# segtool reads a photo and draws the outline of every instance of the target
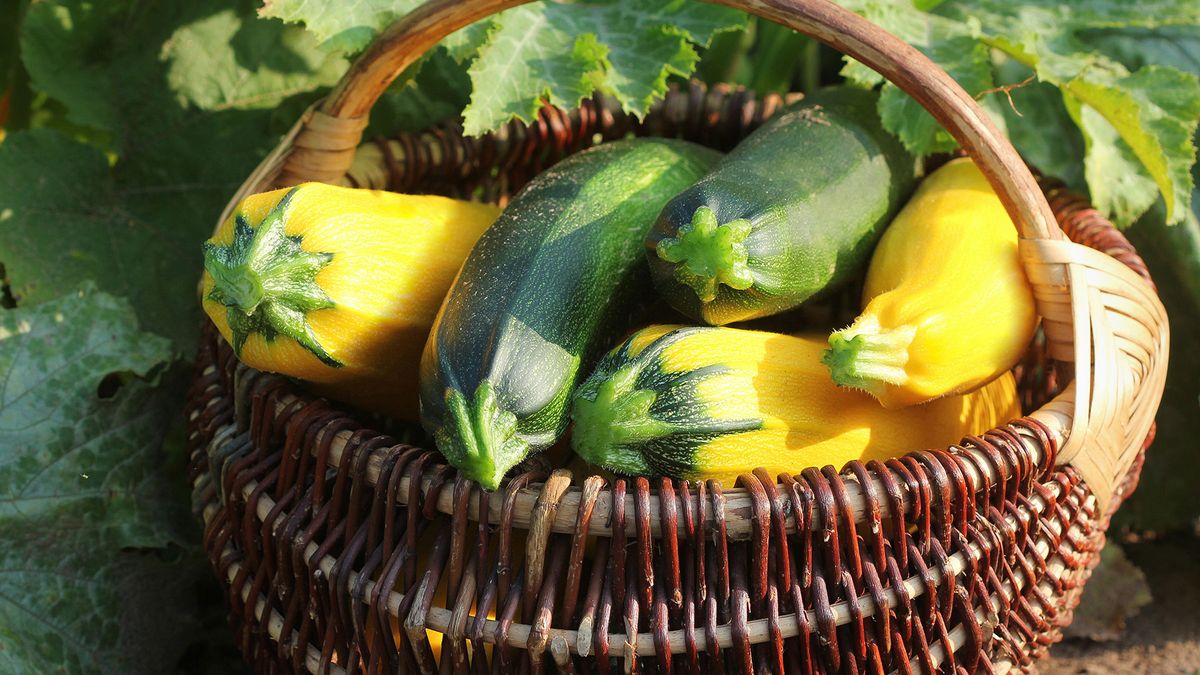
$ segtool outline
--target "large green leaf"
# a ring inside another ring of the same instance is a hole
[[[365,47],[376,34],[414,8],[421,4],[421,0],[264,0],[260,13],[263,17],[274,17],[290,22],[301,22],[329,49],[355,53]]]
[[[1157,184],[1141,168],[1138,158],[1126,143],[1117,129],[1093,107],[1084,105],[1070,95],[1064,95],[1064,102],[1070,116],[1081,132],[1085,142],[1084,167],[1088,185],[1092,186],[1091,197],[1093,204],[1110,215],[1114,222],[1126,225],[1134,221],[1154,203],[1158,196]]]
[[[224,198],[238,186],[238,175],[213,169],[214,165],[195,155],[196,144],[206,135],[211,147],[221,148],[223,135],[238,129],[211,129],[212,134],[199,134],[188,141],[148,145],[143,158],[111,168],[102,152],[47,129],[12,134],[0,148],[0,255],[18,303],[41,303],[61,295],[89,278],[102,288],[130,299],[146,327],[172,338],[186,348],[192,344],[199,316],[194,288],[200,273],[199,243],[205,239]],[[248,172],[254,161],[242,151],[232,164]],[[238,141],[263,150],[262,140],[245,134]]]
[[[194,578],[176,558],[132,550],[172,546],[181,540],[180,523],[187,516],[176,486],[163,482],[163,434],[178,414],[179,372],[168,368],[176,355],[167,339],[141,332],[130,304],[98,291],[90,284],[62,298],[33,307],[0,311],[0,477],[0,654],[0,672],[162,672],[176,660],[192,619],[187,595]]]
[[[247,108],[272,108],[288,96],[313,90],[317,86],[334,84],[349,65],[344,58],[318,49],[311,34],[297,26],[286,26],[279,21],[250,20],[233,9],[227,9],[186,25],[175,32],[165,45],[163,56],[169,61],[168,84],[182,99],[204,109]]]
[[[330,52],[354,53],[364,49],[375,36],[407,13],[421,4],[421,0],[355,0],[351,2],[333,2],[329,0],[264,0],[259,12],[261,16],[275,18],[291,23],[300,23],[320,41],[324,49]],[[492,22],[485,20],[467,26],[444,39],[441,43],[458,62],[466,62],[474,57],[478,49],[485,41]]]
[[[969,28],[955,21],[921,11],[909,0],[838,0],[838,4],[861,15],[872,23],[886,30],[908,44],[926,51],[933,43],[956,39],[970,34]],[[875,86],[885,81],[882,75],[849,57],[845,57],[846,64],[840,73],[852,82],[865,86]],[[942,52],[948,56],[952,55],[962,65],[967,65],[962,55],[954,55],[950,52]]]
[[[1019,64],[1010,60],[997,69],[998,85],[1012,87],[1001,108],[1006,119],[1006,127],[1010,140],[1026,160],[1043,173],[1061,179],[1074,190],[1085,191],[1087,186],[1084,176],[1085,141],[1077,125],[1068,113],[1060,90],[1046,83],[1027,81],[1027,71]]]
[[[69,120],[80,125],[111,131],[119,125],[120,113],[115,98],[127,85],[115,77],[112,61],[124,61],[119,55],[126,52],[125,33],[112,30],[126,13],[120,3],[74,3],[42,2],[31,5],[21,26],[20,37],[21,57],[35,89],[47,94],[66,106]],[[144,68],[123,63],[128,74],[136,78]],[[108,58],[96,57],[108,53]]]
[[[1148,65],[1133,72],[1097,52],[1083,37],[1110,36],[1125,31],[1156,30],[1176,41],[1188,39],[1200,19],[1200,4],[1190,0],[1155,0],[1145,3],[1094,0],[1073,3],[1045,0],[953,0],[937,4],[934,13],[921,12],[910,0],[846,0],[842,3],[920,49],[951,73],[974,96],[993,66],[990,49],[1023,63],[1041,81],[1059,89],[1087,143],[1087,183],[1098,206],[1112,214],[1118,222],[1126,225],[1147,209],[1159,193],[1164,197],[1169,222],[1179,222],[1188,210],[1192,183],[1188,170],[1196,156],[1190,140],[1200,114],[1200,82],[1194,77],[1169,67]],[[929,118],[905,97],[892,90],[880,99],[886,127],[900,134],[910,148],[917,152],[946,149],[950,143],[930,131]],[[878,83],[879,76],[852,62],[842,72],[850,79],[867,85]],[[1125,44],[1125,51],[1143,55],[1152,48]],[[1010,129],[1011,134],[1028,139],[1032,131]],[[997,111],[996,92],[983,101]],[[1176,54],[1170,62],[1178,65],[1189,57]],[[1160,52],[1168,46],[1162,39],[1152,47]],[[938,50],[940,44],[957,44],[956,48]],[[968,46],[964,41],[975,41],[986,49]],[[1021,124],[1007,114],[1006,122]]]
[[[0,521],[58,517],[57,526],[67,529],[113,530],[112,540],[120,546],[162,546],[171,539],[157,517],[164,505],[153,501],[147,484],[162,457],[159,451],[165,431],[177,413],[170,393],[158,387],[165,365],[176,357],[167,339],[140,332],[131,306],[91,287],[35,307],[0,312],[0,442],[4,452],[0,461]]]
[[[1129,178],[1124,172],[1131,169],[1151,177],[1166,202],[1168,222],[1179,222],[1189,207],[1191,188],[1190,167],[1195,160],[1195,150],[1190,141],[1200,115],[1200,82],[1193,76],[1168,67],[1146,66],[1131,74],[1124,66],[1097,53],[1076,37],[1079,32],[1097,28],[1174,26],[1200,22],[1198,3],[1163,1],[1135,4],[1114,2],[1064,3],[1037,2],[1020,5],[989,0],[978,0],[974,3],[954,2],[941,6],[947,13],[967,21],[978,21],[978,34],[984,42],[1033,69],[1040,80],[1060,87],[1088,142],[1087,153],[1090,165],[1087,178],[1094,198],[1123,224],[1128,224],[1153,203],[1154,193],[1147,183]],[[1112,147],[1118,137],[1137,160],[1135,165],[1121,160],[1124,149]],[[1100,118],[1090,118],[1077,112],[1080,105],[1093,109]],[[1115,137],[1096,123],[1101,118],[1116,131]]]
[[[1084,43],[1133,70],[1152,64],[1168,66],[1200,76],[1200,22],[1190,25],[1167,26],[1151,29],[1136,27],[1121,29],[1101,29],[1080,31],[1078,38]]]
[[[1169,222],[1179,222],[1189,207],[1192,187],[1190,170],[1197,153],[1191,141],[1200,113],[1200,81],[1193,75],[1166,67],[1146,66],[1131,74],[1115,62],[1102,67],[1096,59],[1082,59],[1068,66],[1066,58],[1054,58],[1050,69],[1038,67],[1039,78],[1059,86],[1068,100],[1068,109],[1076,112],[1081,105],[1092,109],[1116,134],[1105,134],[1078,112],[1073,114],[1089,142],[1088,151],[1089,162],[1097,152],[1110,158],[1125,150],[1131,153],[1157,186],[1166,203]],[[1089,169],[1089,184],[1097,204],[1113,213],[1120,224],[1129,224],[1148,208],[1154,199],[1154,188],[1144,189],[1135,195],[1126,195],[1132,185],[1119,173],[1094,173]],[[1121,162],[1117,167],[1137,171],[1137,163]],[[1125,148],[1111,148],[1119,138]],[[1137,199],[1130,209],[1129,199]]]
[[[958,145],[946,130],[917,102],[890,82],[883,86],[879,103],[879,111],[884,125],[901,139],[911,152],[920,155],[953,150]],[[921,47],[922,51],[939,64],[970,94],[978,95],[993,88],[994,83],[988,48],[969,36],[952,36],[933,40]],[[1003,114],[997,114],[996,121],[1003,121]]]
[[[1192,0],[1087,0],[1080,2],[1064,2],[1060,0],[1022,0],[1016,3],[1009,0],[950,0],[938,8],[947,16],[964,17],[995,26],[1018,27],[1029,36],[1040,35],[1048,40],[1076,31],[1094,29],[1129,28],[1133,27],[1156,29],[1169,26],[1200,24],[1200,6]]]
[[[172,672],[198,623],[194,610],[198,566],[175,555],[167,559],[156,553],[119,550],[113,541],[87,528],[61,529],[56,523],[35,519],[20,521],[2,519],[0,527],[0,615],[0,672],[16,675],[52,673],[154,675]]]
[[[570,107],[598,89],[612,95],[629,111],[641,115],[665,90],[669,75],[690,75],[699,58],[693,44],[707,45],[715,32],[745,27],[746,15],[727,8],[684,0],[654,0],[638,3],[612,2],[560,2],[548,0],[517,7],[458,31],[442,42],[454,59],[462,63],[471,61],[472,95],[464,113],[464,126],[468,134],[480,134],[497,128],[515,117],[529,121],[545,102]],[[316,0],[266,0],[261,14],[303,24],[330,48],[354,52],[364,47],[373,36],[418,4],[410,1],[372,0],[338,3]]]
[[[469,72],[473,84],[471,102],[464,114],[464,126],[468,134],[479,134],[498,127],[514,117],[530,121],[546,99],[553,105],[569,107],[590,93],[601,76],[602,63],[607,52],[594,35],[577,35],[574,26],[550,21],[563,15],[538,5],[526,5],[509,10],[500,18]]]
[[[313,40],[291,27],[259,20],[241,0],[94,3],[47,0],[33,4],[21,29],[23,58],[44,104],[76,125],[65,133],[47,129],[13,133],[0,146],[0,260],[19,306],[5,315],[0,362],[14,397],[1,411],[0,524],[6,547],[0,561],[0,672],[170,672],[194,635],[196,563],[173,563],[183,531],[195,538],[178,444],[163,446],[170,427],[178,425],[186,370],[175,357],[191,350],[200,321],[195,284],[200,272],[200,247],[225,201],[276,141],[275,101],[301,104],[335,76],[341,59],[317,51]],[[78,289],[85,279],[111,295]]]
[[[654,100],[665,93],[668,75],[690,75],[699,57],[691,43],[707,45],[714,33],[743,27],[746,15],[723,7],[677,0],[657,0],[632,6],[626,3],[601,4],[541,2],[510,9],[495,18],[494,26],[469,71],[473,85],[471,102],[464,113],[464,128],[468,134],[480,134],[500,126],[514,117],[529,121],[545,101],[570,108],[597,89],[613,95],[627,111],[642,116]]]

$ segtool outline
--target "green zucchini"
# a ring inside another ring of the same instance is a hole
[[[644,236],[666,201],[707,173],[720,154],[689,142],[665,139],[631,139],[598,146],[568,158],[535,178],[512,202],[472,249],[442,306],[422,355],[420,378],[421,420],[449,462],[487,489],[496,489],[506,472],[530,453],[551,446],[563,433],[569,420],[570,398],[580,378],[611,343],[630,328],[635,301],[653,294],[641,249]]]
[[[882,129],[876,111],[877,95],[869,91],[843,87],[825,89],[781,111],[729,152],[707,176],[671,200],[661,213],[645,242],[656,289],[674,308],[696,320],[717,325],[771,315],[793,308],[815,295],[859,275],[883,229],[912,188],[914,160],[895,138]]]

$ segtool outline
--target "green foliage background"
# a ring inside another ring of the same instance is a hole
[[[229,196],[308,104],[322,96],[376,31],[416,4],[413,0],[365,0],[347,5],[306,0],[243,1],[9,0],[0,5],[0,93],[7,92],[0,170],[0,516],[0,672],[227,672],[234,665],[215,584],[200,553],[184,472],[181,408],[200,317],[195,297],[200,245]],[[1192,142],[1200,109],[1200,5],[1188,2],[1062,2],[854,0],[843,3],[923,49],[980,99],[1031,162],[1086,191],[1121,223],[1150,263],[1172,319],[1172,363],[1157,441],[1145,470],[1143,487],[1117,518],[1121,528],[1163,531],[1190,528],[1200,514],[1200,465],[1194,459],[1200,389],[1200,224]],[[375,109],[369,134],[413,130],[462,113],[468,131],[485,132],[515,115],[528,120],[543,99],[570,106],[599,87],[634,112],[644,111],[672,80],[687,76],[743,84],[761,91],[806,90],[844,78],[869,87],[880,83],[874,74],[791,31],[721,8],[676,0],[642,3],[537,3],[461,31],[401,78]],[[951,141],[902,92],[886,86],[879,111],[890,128],[920,153],[951,149]],[[1012,84],[1011,102],[997,88]]]

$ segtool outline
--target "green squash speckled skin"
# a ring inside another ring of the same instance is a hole
[[[519,193],[472,250],[442,306],[423,353],[420,376],[421,420],[449,462],[487,489],[496,489],[507,471],[529,454],[550,446],[562,435],[568,423],[571,395],[580,379],[614,340],[629,328],[636,301],[653,294],[642,252],[643,239],[665,202],[707,173],[721,155],[707,148],[672,139],[633,139],[604,144],[572,156],[539,175]]]
[[[698,321],[719,325],[771,315],[794,308],[818,293],[861,275],[870,253],[886,225],[912,189],[914,160],[895,138],[882,129],[876,110],[877,94],[847,86],[824,89],[778,113],[726,155],[706,177],[668,202],[645,241],[656,290],[677,310]]]

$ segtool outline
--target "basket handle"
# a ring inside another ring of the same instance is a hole
[[[706,0],[752,13],[799,31],[871,67],[919,102],[961,145],[982,170],[1025,239],[1065,239],[1040,189],[1023,160],[977,103],[949,75],[914,48],[865,19],[826,0]],[[315,113],[326,134],[340,131],[344,142],[333,144],[316,139],[296,143],[290,155],[285,159],[280,182],[287,183],[290,178],[310,179],[315,164],[340,177],[348,168],[369,110],[395,77],[450,33],[501,11],[522,4],[530,0],[430,0],[387,29],[353,65]]]

